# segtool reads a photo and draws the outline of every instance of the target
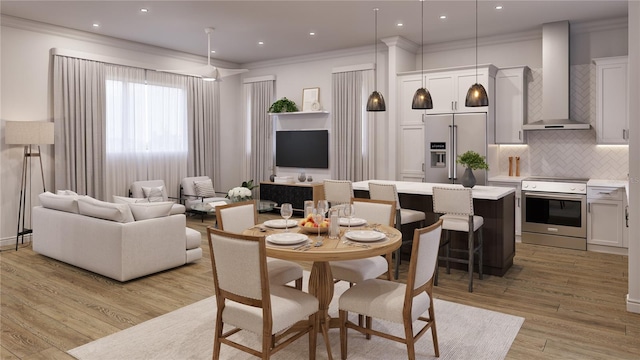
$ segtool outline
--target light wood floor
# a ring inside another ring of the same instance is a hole
[[[466,272],[453,270],[449,276],[440,270],[440,285],[433,291],[437,298],[516,315],[526,319],[508,355],[508,359],[640,359],[640,315],[625,312],[628,275],[627,258],[623,256],[568,250],[517,243],[515,264],[504,277],[486,276],[483,281],[475,281],[474,293],[467,293]],[[1,359],[71,359],[65,351],[208,297],[213,293],[211,269],[206,239],[203,235],[203,259],[195,263],[125,283],[121,283],[36,254],[27,246],[17,251],[6,250],[0,254],[1,288]],[[208,222],[201,223],[199,219],[188,219],[188,226],[204,232]],[[401,279],[406,277],[406,261],[402,265]],[[430,341],[427,336],[419,341]]]

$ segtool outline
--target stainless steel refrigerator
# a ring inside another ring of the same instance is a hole
[[[425,115],[425,146],[426,152],[425,181],[432,183],[458,183],[464,172],[464,167],[456,163],[457,157],[470,149],[486,157],[487,149],[487,122],[486,113],[456,113],[454,114],[435,114]],[[486,185],[486,170],[473,170],[478,185]]]

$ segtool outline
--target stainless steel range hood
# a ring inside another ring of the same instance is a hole
[[[542,120],[522,125],[524,130],[546,130],[569,129],[590,129],[590,124],[576,121],[569,118],[569,22],[565,21],[543,24],[542,44],[543,69]]]

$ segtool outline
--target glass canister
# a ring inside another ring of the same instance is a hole
[[[329,210],[330,217],[329,234],[329,238],[332,239],[337,239],[339,236],[339,213],[338,209],[333,209],[333,208]]]
[[[307,218],[308,215],[313,213],[314,204],[313,200],[306,200],[308,201],[304,201],[304,208],[303,206],[304,212],[304,218]]]

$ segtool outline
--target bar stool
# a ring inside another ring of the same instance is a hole
[[[455,188],[433,187],[433,207],[434,213],[443,214],[439,217],[444,221],[442,227],[444,235],[444,240],[439,247],[446,246],[446,256],[439,256],[438,259],[446,261],[447,273],[450,273],[450,261],[467,264],[469,277],[468,284],[469,293],[473,291],[473,276],[474,258],[476,254],[478,255],[479,279],[483,279],[482,268],[483,264],[482,260],[483,256],[482,245],[483,241],[482,232],[482,228],[484,221],[483,217],[475,215],[473,205],[472,190],[468,188]],[[467,249],[451,249],[450,238],[450,231],[468,232],[468,242]],[[468,259],[462,259],[451,257],[451,252],[459,252],[468,254]],[[477,241],[477,246],[473,235],[476,231],[478,232]],[[436,269],[435,285],[437,285],[437,271]]]
[[[395,228],[401,231],[401,225],[413,223],[418,223],[418,227],[423,227],[426,216],[424,212],[416,210],[401,208],[397,189],[395,184],[378,183],[370,182],[368,184],[370,199],[375,200],[395,201],[396,205],[396,212],[394,224],[395,224]],[[402,241],[402,245],[396,252],[395,275],[395,279],[398,279],[399,273],[400,257],[401,249],[403,245],[412,243],[412,239],[407,239]]]

